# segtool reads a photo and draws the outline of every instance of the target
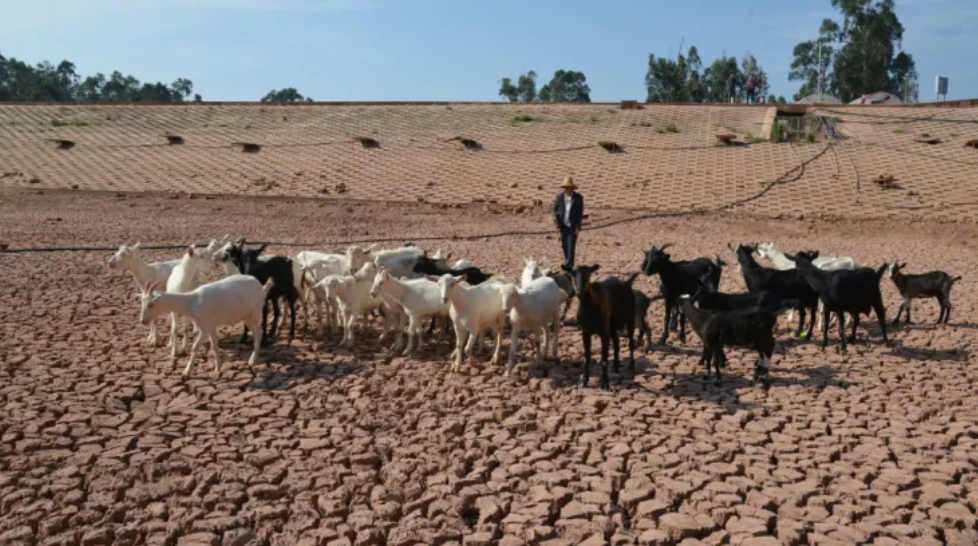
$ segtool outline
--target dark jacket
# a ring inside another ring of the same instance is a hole
[[[582,195],[576,192],[572,192],[570,218],[571,229],[575,231],[580,227],[583,219],[583,209],[584,207]],[[562,191],[556,197],[553,204],[553,217],[559,228],[565,228],[563,221],[564,215],[564,201],[565,195]]]

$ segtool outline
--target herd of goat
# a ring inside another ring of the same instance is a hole
[[[589,382],[592,337],[597,335],[601,344],[601,389],[609,389],[608,352],[613,349],[613,370],[619,369],[621,336],[628,339],[629,371],[634,374],[634,349],[645,339],[647,353],[653,344],[646,318],[652,300],[661,299],[666,303],[660,345],[665,344],[671,329],[685,342],[686,320],[704,344],[699,362],[705,366],[704,380],[718,381],[726,361],[724,346],[736,346],[758,352],[752,379],[766,388],[770,385],[770,361],[775,345],[774,332],[778,316],[785,311],[798,312],[797,336],[811,337],[817,319],[822,330],[822,349],[827,345],[831,318],[837,319],[841,351],[855,341],[860,315],[874,311],[884,342],[888,343],[880,279],[888,275],[902,296],[895,324],[905,310],[909,324],[911,299],[936,298],[940,305],[939,323],[949,321],[951,287],[960,278],[938,271],[915,275],[902,273],[905,263],[887,263],[877,269],[858,266],[852,258],[822,258],[815,250],[783,255],[772,243],[733,246],[748,291],[731,295],[717,291],[725,262],[719,257],[674,262],[665,245],[646,250],[640,271],[625,278],[592,279],[600,265],[587,265],[544,272],[536,260],[526,260],[519,284],[483,271],[465,259],[451,264],[440,250],[432,256],[410,244],[396,249],[350,246],[345,253],[300,252],[293,257],[263,254],[266,245],[246,249],[246,240],[226,236],[201,247],[190,247],[179,260],[151,263],[141,260],[139,243],[121,246],[109,261],[110,269],[131,272],[141,289],[141,323],[150,327],[148,343],[159,345],[155,319],[171,315],[170,349],[173,358],[187,348],[190,323],[197,332],[183,376],[189,375],[199,346],[207,337],[215,359],[215,375],[220,369],[216,328],[243,323],[242,344],[251,329],[254,347],[249,363],[254,364],[261,346],[272,342],[288,314],[290,343],[294,337],[297,311],[301,310],[308,329],[310,306],[315,312],[320,334],[327,328],[342,328],[342,344],[353,347],[356,327],[372,316],[383,317],[381,340],[395,337],[391,350],[408,356],[423,345],[425,319],[430,319],[429,335],[440,320],[442,337],[452,328],[456,337],[451,369],[457,370],[466,355],[471,359],[483,335],[496,336],[491,363],[499,363],[503,332],[509,324],[511,339],[506,374],[512,373],[520,332],[531,335],[537,365],[548,355],[558,360],[558,334],[573,298],[578,302],[576,323],[582,334],[584,358],[581,386]],[[660,277],[659,294],[651,298],[632,286],[638,274]],[[214,282],[201,283],[205,271],[223,267],[226,276]],[[852,318],[852,331],[847,341],[844,330],[846,313]],[[762,266],[754,257],[768,260],[774,267]],[[181,317],[184,341],[178,350]],[[267,321],[269,304],[273,310],[270,328]]]

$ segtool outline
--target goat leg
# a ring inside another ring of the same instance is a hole
[[[602,335],[604,336],[599,336],[601,344],[601,383],[600,388],[603,390],[610,390],[610,379],[608,371],[608,356],[610,341],[609,337],[614,337],[617,341],[617,336]]]
[[[620,336],[616,334],[616,335],[611,336],[611,340],[613,359],[613,364],[612,371],[615,373],[619,373],[620,369]]]
[[[855,345],[857,338],[857,329],[859,322],[859,313],[852,313],[852,331],[850,336],[848,342]]]
[[[565,320],[570,307],[572,298],[568,297],[565,302],[563,310],[560,316],[560,321],[562,324]]]
[[[629,372],[634,379],[635,373],[635,363],[634,352],[636,345],[634,338],[634,325],[629,326],[628,332],[629,364]]]
[[[883,339],[885,345],[889,346],[889,341],[887,336],[885,320],[885,308],[881,300],[874,303],[874,313],[876,314],[877,320],[881,328],[882,335]]]
[[[816,300],[815,304],[811,306],[809,310],[810,314],[810,318],[807,333],[804,337],[806,339],[811,339],[813,334],[814,324],[814,320],[819,308],[819,302],[822,300]],[[823,310],[823,320],[831,320],[831,315],[826,315]]]
[[[680,309],[676,311],[678,316],[679,326],[680,324],[679,333],[679,339],[681,344],[685,345],[686,339],[686,315]]]
[[[722,345],[718,345],[713,356],[714,369],[713,382],[716,385],[720,384],[721,376],[721,368],[726,366],[726,358],[723,350]]]
[[[584,356],[583,370],[580,381],[580,387],[587,387],[589,380],[591,360],[591,343],[592,341],[591,334],[582,330],[582,340]]]
[[[262,312],[262,327],[261,332],[262,342],[261,340],[262,346],[266,346],[270,344],[272,339],[270,335],[268,335],[268,329],[267,320],[268,310],[267,305],[263,305]],[[253,334],[258,336],[258,331]]]
[[[898,308],[898,311],[892,322],[894,326],[898,325],[900,318],[904,311],[907,302],[906,298],[902,299],[901,298],[901,302]]]
[[[820,347],[821,351],[827,349],[828,341],[829,319],[831,314],[831,310],[826,306],[823,310],[823,316],[822,327],[823,339]]]
[[[186,378],[189,374],[194,362],[196,355],[198,349],[204,337],[203,330],[198,335],[191,348],[189,359],[187,364],[182,374],[182,378]]]
[[[666,309],[664,315],[663,330],[658,342],[658,345],[665,345],[668,336],[670,324],[670,315],[672,311],[672,306],[668,301],[666,304]]]
[[[293,342],[295,335],[296,311],[296,297],[289,297],[289,303],[291,312],[290,323],[290,329],[288,341],[289,346]],[[308,328],[308,314],[306,317],[306,323]]]
[[[838,320],[839,324],[840,346],[840,352],[845,353],[847,352],[846,338],[845,333],[845,313],[841,311],[837,311]],[[826,329],[828,328],[826,325]]]

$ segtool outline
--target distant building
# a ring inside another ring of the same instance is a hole
[[[796,102],[796,104],[842,104],[841,100],[834,96],[823,93],[821,94],[815,93],[817,94],[811,94]]]
[[[903,100],[894,94],[883,92],[875,92],[877,93],[865,94],[861,97],[854,100],[849,103],[851,105],[878,104],[903,104]]]

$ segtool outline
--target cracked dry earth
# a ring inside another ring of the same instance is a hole
[[[108,252],[0,254],[5,281],[0,290],[0,543],[68,545],[221,545],[606,544],[879,544],[976,544],[978,404],[975,361],[975,225],[781,221],[719,216],[637,222],[583,234],[579,251],[583,261],[600,263],[607,272],[635,271],[648,244],[672,242],[674,258],[719,254],[734,264],[726,243],[773,240],[786,249],[813,248],[875,266],[897,255],[914,270],[941,268],[966,277],[954,287],[952,324],[934,328],[938,307],[930,301],[915,304],[915,325],[891,330],[893,346],[883,347],[876,324],[870,324],[846,356],[836,352],[836,332],[827,351],[788,338],[783,318],[770,392],[753,388],[747,381],[753,355],[734,349],[721,386],[702,385],[696,367],[698,340],[638,352],[638,374],[613,374],[611,392],[574,388],[581,366],[580,337],[571,325],[560,332],[561,364],[527,367],[525,342],[514,378],[502,378],[500,368],[481,363],[447,375],[447,342],[432,342],[415,358],[395,358],[376,342],[372,325],[352,352],[335,349],[338,333],[319,338],[303,330],[290,348],[280,342],[250,368],[247,349],[236,344],[237,327],[223,330],[224,369],[214,378],[209,358],[183,383],[166,350],[145,345],[146,329],[137,324],[137,289],[132,278],[107,271]],[[550,228],[543,211],[330,202],[5,191],[0,200],[0,242],[12,247],[117,245],[124,241],[181,243],[237,232],[254,239],[315,242],[380,237],[399,239]],[[559,243],[551,236],[418,243],[451,251],[491,270],[517,277],[524,256],[545,256],[556,264]],[[724,290],[744,289],[735,265],[724,272]],[[893,286],[884,279],[884,295],[891,315],[899,303]],[[655,337],[661,330],[662,307],[654,305],[649,317]],[[625,212],[593,211],[594,222],[627,216]],[[641,276],[637,286],[653,294],[659,282]],[[145,252],[153,260],[176,257],[178,251]]]

